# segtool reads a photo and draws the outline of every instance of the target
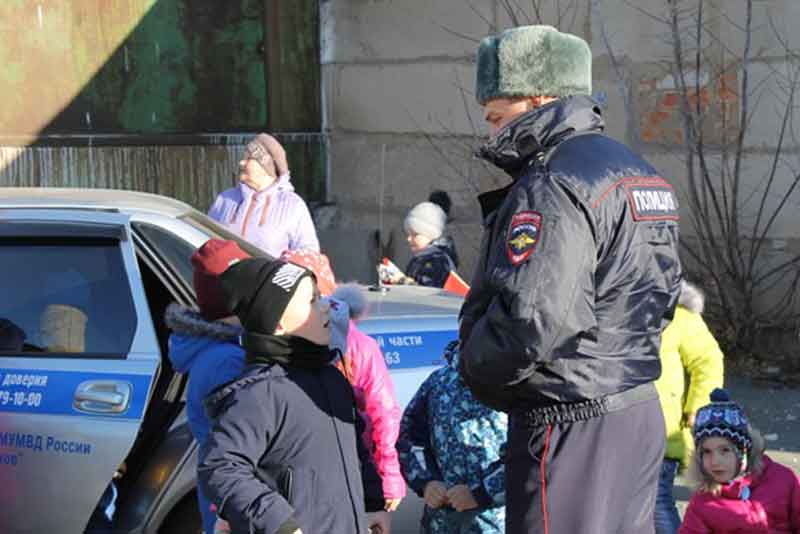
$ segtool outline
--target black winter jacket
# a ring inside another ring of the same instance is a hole
[[[414,279],[417,284],[430,287],[443,287],[451,271],[454,271],[456,267],[454,262],[449,253],[449,244],[446,238],[441,237],[431,242],[427,247],[416,254],[410,259],[407,265],[405,273],[409,277]]]
[[[560,99],[516,118],[480,149],[479,155],[508,172],[515,181],[508,187],[480,195],[485,229],[476,273],[461,312],[461,373],[477,398],[496,409],[526,415],[534,424],[583,420],[657,396],[651,382],[660,376],[659,346],[661,332],[673,315],[682,272],[678,256],[678,210],[674,190],[648,163],[621,144],[602,134],[603,122],[596,104],[587,96]]]
[[[440,244],[440,246],[448,255],[452,261],[455,269],[458,269],[460,261],[458,256],[454,239],[449,235],[444,235],[435,241]]]
[[[278,365],[252,364],[245,368],[240,378],[212,393],[205,403],[214,423],[206,445],[200,452],[199,475],[201,486],[235,532],[273,534],[291,517],[305,534],[366,533],[365,505],[371,511],[382,509],[384,503],[380,480],[361,439],[357,439],[355,425],[356,419],[352,389],[340,371],[331,365],[314,370]]]

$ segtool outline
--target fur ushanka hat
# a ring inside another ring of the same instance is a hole
[[[513,28],[496,35],[484,38],[480,43],[477,54],[477,69],[476,98],[481,105],[494,98],[508,98],[528,96],[547,96],[562,97],[582,94],[591,95],[591,76],[592,54],[588,44],[582,39],[574,35],[560,32],[551,26],[534,25]]]

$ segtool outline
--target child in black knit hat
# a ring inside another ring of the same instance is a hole
[[[696,447],[691,470],[698,483],[698,490],[689,503],[679,534],[743,532],[786,533],[800,532],[800,481],[793,471],[771,460],[764,452],[764,443],[760,435],[750,424],[741,406],[732,401],[725,390],[715,389],[711,394],[711,403],[698,410],[692,432]]]
[[[356,416],[352,388],[341,373],[330,363],[335,355],[328,347],[330,334],[327,303],[320,299],[312,271],[280,260],[253,257],[232,265],[219,277],[230,306],[246,330],[241,340],[246,353],[246,366],[240,378],[211,393],[205,404],[214,422],[205,447],[201,448],[198,469],[201,488],[217,506],[219,516],[230,524],[231,532],[259,532],[284,534],[328,532],[366,532],[370,527],[385,531],[388,526],[380,480],[356,431]]]

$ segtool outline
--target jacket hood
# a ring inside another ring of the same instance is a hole
[[[459,367],[459,363],[460,345],[458,341],[454,340],[447,344],[443,351],[443,356],[448,366],[453,369],[457,371]]]
[[[433,240],[424,248],[417,252],[414,256],[424,256],[424,255],[436,252],[441,252],[447,254],[452,260],[452,252],[454,252],[454,243],[452,239],[446,236],[442,236]]]
[[[273,185],[268,188],[273,190],[280,191],[288,191],[292,192],[296,190],[291,182],[291,176],[289,172],[288,172],[280,176]]]
[[[294,192],[294,188],[291,182],[291,175],[288,173],[279,176],[275,182],[265,189],[261,191],[257,191],[243,182],[239,184],[239,192],[243,202],[248,202],[257,201],[260,199],[266,199],[262,204],[258,225],[261,227],[266,223],[266,219],[269,212],[269,197],[282,193],[289,193]],[[235,219],[235,211],[233,216]]]
[[[266,380],[272,377],[287,376],[286,369],[279,364],[266,364],[258,363],[248,365],[242,372],[239,378],[233,381],[223,385],[211,392],[204,400],[204,405],[209,415],[212,419],[216,417],[219,411],[227,406],[226,398],[261,381]]]
[[[454,239],[450,235],[445,235],[435,240],[431,243],[435,245],[446,251],[445,252],[449,255],[452,260],[455,267],[457,268],[459,265],[459,259],[456,251]]]
[[[430,245],[443,249],[448,252],[454,247],[454,243],[452,239],[448,236],[443,235],[431,241]]]
[[[238,339],[243,330],[239,327],[219,321],[211,322],[205,320],[198,312],[173,302],[167,308],[165,314],[165,322],[174,335],[170,337],[170,345],[169,356],[173,366],[179,373],[187,373],[191,368],[196,357],[205,350],[222,342],[230,342],[238,345]]]
[[[683,307],[695,313],[702,314],[704,307],[704,294],[698,287],[682,279],[681,284],[681,289],[678,304]]]
[[[261,192],[267,192],[271,194],[278,192],[291,192],[296,191],[291,182],[291,175],[287,172],[277,178],[275,182]],[[257,192],[247,184],[240,182],[239,185],[239,189],[243,197],[244,198],[248,198]]]
[[[576,133],[599,131],[605,127],[598,104],[588,96],[574,96],[556,100],[525,113],[508,124],[476,151],[477,156],[490,162],[513,176],[523,169],[529,158],[556,145],[565,138]]]

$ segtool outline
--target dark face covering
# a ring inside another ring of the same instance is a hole
[[[278,363],[285,366],[292,366],[307,369],[318,369],[329,364],[337,354],[327,346],[318,345],[300,337],[288,335],[283,336],[269,335],[264,335],[247,332],[243,335],[243,346],[246,350],[246,363],[251,364],[269,364]]]

